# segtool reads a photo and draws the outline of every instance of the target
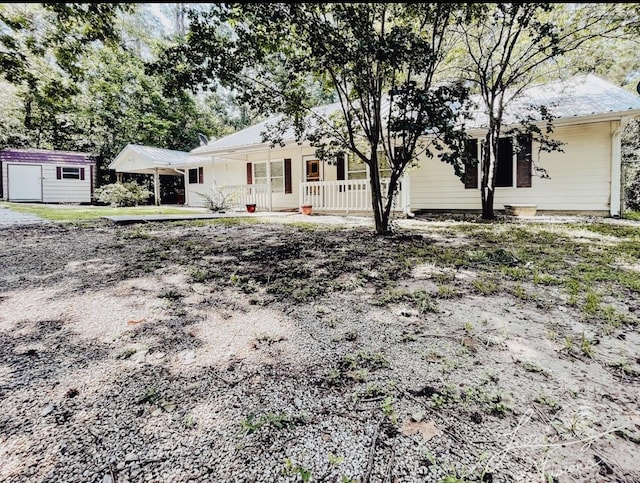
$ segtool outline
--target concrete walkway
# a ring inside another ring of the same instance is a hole
[[[22,213],[14,211],[5,206],[0,206],[0,227],[7,226],[27,225],[41,223],[47,223],[49,221],[32,214]]]
[[[114,215],[100,217],[119,225],[133,224],[137,223],[158,222],[186,221],[193,220],[207,220],[225,218],[264,218],[265,216],[272,217],[284,217],[294,215],[297,213],[285,212],[264,212],[258,213],[236,212],[227,212],[223,213],[189,214],[169,214],[165,215],[161,214],[135,215]]]
[[[103,216],[102,218],[108,220],[117,225],[123,225],[139,223],[156,222],[164,222],[198,220],[209,220],[227,218],[251,218],[265,222],[274,221],[289,223],[311,223],[341,225],[369,225],[373,223],[371,217],[325,214],[321,214],[303,215],[297,212],[261,212],[249,213],[240,212],[211,213],[207,214],[161,215],[121,215]]]

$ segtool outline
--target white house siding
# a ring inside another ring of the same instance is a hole
[[[57,164],[42,164],[43,188],[43,203],[89,203],[91,200],[91,170],[89,165]],[[85,172],[85,179],[56,179],[56,167],[79,168],[84,168]]]
[[[534,142],[533,151],[534,163],[548,171],[550,179],[543,179],[533,174],[531,188],[496,188],[494,209],[502,209],[504,204],[537,204],[539,210],[578,211],[609,211],[612,140],[612,133],[616,123],[602,122],[567,127],[556,127],[552,137],[565,143],[562,147],[564,152],[541,153],[538,161],[537,156],[537,147]],[[423,159],[419,167],[410,171],[411,195],[411,210],[424,209],[481,209],[480,189],[466,189],[460,179],[456,177],[451,166],[436,159]]]
[[[185,179],[185,187],[188,205],[194,207],[205,207],[206,199],[199,194],[212,195],[213,193],[213,166],[210,164],[202,166],[193,166],[185,168],[186,172]],[[195,183],[189,183],[188,170],[191,169],[198,169],[198,167],[203,167],[203,184]]]

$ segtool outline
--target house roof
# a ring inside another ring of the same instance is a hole
[[[140,173],[153,173],[156,168],[163,173],[176,174],[172,167],[184,166],[189,160],[189,153],[185,152],[165,149],[155,147],[132,144],[128,144],[116,157],[109,165],[108,168],[119,172]]]
[[[524,91],[522,95],[509,106],[504,118],[504,124],[513,124],[518,122],[517,113],[531,111],[529,106],[547,106],[558,120],[568,121],[574,119],[613,114],[620,118],[630,111],[640,110],[640,97],[599,77],[592,74],[587,74],[532,87]],[[478,109],[469,125],[473,128],[481,128],[488,126],[488,116]]]
[[[5,149],[0,152],[0,161],[16,163],[33,163],[40,164],[44,163],[53,164],[95,164],[95,161],[89,153],[39,149]]]
[[[522,96],[513,102],[506,113],[504,125],[512,124],[517,122],[516,112],[522,112],[530,105],[539,105],[553,106],[553,112],[557,119],[570,122],[594,116],[611,115],[612,118],[621,117],[628,113],[635,115],[640,115],[640,97],[592,74],[588,74],[537,86],[534,86],[524,91]],[[267,145],[262,141],[262,134],[268,126],[276,123],[282,119],[283,115],[276,115],[261,122],[192,150],[190,154],[225,154],[236,150],[242,151]],[[479,109],[473,113],[473,118],[466,123],[469,129],[481,129],[487,125],[487,116]],[[339,102],[315,108],[314,112],[325,116],[340,109]],[[294,142],[294,132],[290,128],[283,137],[284,142]]]
[[[196,148],[189,153],[194,154],[200,154],[230,151],[251,147],[259,146],[269,144],[262,141],[262,134],[270,125],[274,125],[283,119],[283,115],[275,115],[263,121],[226,136],[210,142],[207,145]],[[327,116],[341,108],[339,103],[332,104],[316,107],[311,109],[313,113],[319,116]],[[284,134],[283,139],[286,142],[294,141],[295,135],[293,128],[288,128]]]

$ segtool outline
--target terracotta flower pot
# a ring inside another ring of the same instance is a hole
[[[312,211],[312,205],[301,205],[300,210],[300,212],[304,215],[310,215]]]
[[[254,213],[256,209],[256,204],[246,204],[246,206],[247,212],[252,213]]]

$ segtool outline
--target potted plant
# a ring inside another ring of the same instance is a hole
[[[250,203],[252,204],[246,204],[246,206],[247,212],[252,213],[254,213],[256,209],[256,204],[254,203]]]
[[[300,210],[300,212],[304,215],[310,215],[312,211],[312,205],[310,204],[304,204],[306,205],[301,205]]]

